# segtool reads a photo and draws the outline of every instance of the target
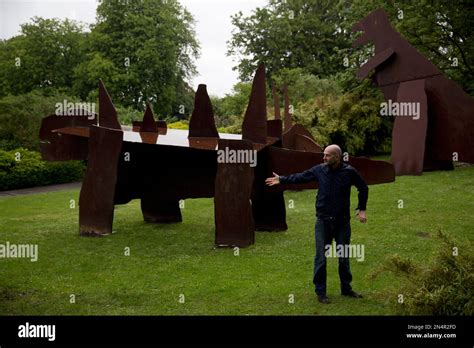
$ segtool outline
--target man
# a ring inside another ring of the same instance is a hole
[[[266,185],[271,186],[281,184],[295,184],[315,181],[319,182],[316,206],[316,213],[317,219],[315,227],[316,253],[314,260],[313,282],[319,302],[326,304],[330,302],[326,294],[326,246],[330,246],[334,237],[337,249],[340,244],[343,250],[347,250],[350,243],[351,230],[350,223],[350,201],[351,185],[357,186],[358,192],[358,218],[362,223],[366,223],[366,205],[368,198],[368,189],[367,185],[358,172],[351,166],[341,162],[342,153],[340,147],[336,145],[330,145],[324,151],[324,164],[317,165],[308,170],[301,173],[283,176],[273,173],[274,177],[266,178]],[[342,295],[361,299],[361,295],[352,290],[351,284],[352,278],[349,262],[349,254],[339,258],[339,272]]]

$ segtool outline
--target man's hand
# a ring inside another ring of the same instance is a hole
[[[362,223],[366,223],[367,221],[366,215],[366,211],[362,210],[359,210],[357,214],[358,217],[360,222]]]
[[[266,185],[271,186],[277,185],[281,183],[280,182],[279,175],[273,172],[274,177],[267,178],[265,181]]]

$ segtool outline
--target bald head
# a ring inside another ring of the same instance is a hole
[[[337,145],[334,144],[327,146],[324,151],[324,155],[323,159],[326,164],[333,168],[337,167],[340,163],[340,162],[342,155],[342,151],[340,147]]]
[[[341,158],[342,156],[342,152],[341,148],[337,145],[336,144],[332,144],[332,145],[327,146],[324,151],[324,152],[328,151],[327,152],[335,155],[339,157],[337,158]]]

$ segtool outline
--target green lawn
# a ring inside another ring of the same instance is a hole
[[[398,313],[397,297],[386,296],[399,288],[401,280],[392,274],[383,274],[372,281],[367,275],[379,266],[383,260],[395,253],[425,263],[432,259],[439,243],[434,237],[439,229],[456,238],[461,252],[466,241],[473,241],[474,213],[474,167],[464,167],[451,172],[424,173],[421,177],[398,177],[395,183],[369,187],[368,225],[352,220],[352,243],[365,245],[365,261],[351,260],[354,289],[366,295],[363,299],[357,300],[340,297],[337,270],[337,259],[328,259],[328,294],[333,304],[321,305],[316,301],[311,281],[314,250],[314,207],[315,191],[285,192],[285,201],[294,200],[294,209],[287,209],[288,231],[277,233],[257,232],[255,245],[240,250],[240,256],[234,256],[234,249],[214,249],[214,220],[212,199],[185,200],[182,223],[165,225],[143,223],[138,200],[115,208],[114,234],[100,238],[79,237],[78,232],[78,208],[70,209],[70,199],[78,200],[79,190],[65,191],[0,199],[0,243],[23,244],[39,244],[39,258],[36,263],[26,259],[0,259],[0,315],[282,315],[389,315]],[[356,205],[357,196],[355,189],[352,194],[352,206]],[[123,255],[126,247],[130,248],[130,256]],[[75,303],[70,303],[71,294],[75,294]],[[294,303],[289,303],[290,294],[294,295]],[[401,198],[404,209],[397,208]],[[180,294],[184,295],[184,303],[179,302]]]

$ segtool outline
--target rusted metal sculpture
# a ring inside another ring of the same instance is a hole
[[[391,25],[386,14],[382,9],[378,9],[353,26],[352,30],[364,32],[354,41],[353,48],[373,41],[376,55],[362,66],[356,74],[359,79],[365,78],[374,69],[373,81],[382,91],[387,102],[408,103],[418,103],[420,114],[416,117],[396,117],[392,134],[392,160],[397,175],[421,175],[423,170],[453,169],[453,159],[474,164],[474,99],[467,94],[454,82],[443,75],[441,71],[405,40]]]
[[[112,232],[114,205],[127,203],[133,199],[140,199],[144,221],[155,223],[177,222],[182,221],[179,201],[188,198],[214,197],[215,215],[215,244],[219,246],[236,246],[243,247],[253,244],[255,230],[282,231],[287,229],[283,190],[297,188],[287,185],[272,187],[265,186],[265,179],[275,171],[282,175],[304,170],[323,162],[323,155],[310,133],[298,124],[291,125],[286,112],[288,128],[283,132],[281,119],[267,120],[266,99],[265,68],[262,63],[256,73],[241,135],[218,133],[215,127],[212,111],[212,106],[204,85],[200,85],[196,94],[194,111],[191,117],[189,131],[183,130],[167,129],[163,122],[155,121],[150,106],[146,109],[143,121],[134,123],[133,131],[119,125],[115,108],[103,84],[99,82],[99,119],[89,123],[80,118],[51,116],[44,119],[40,137],[45,143],[42,147],[43,156],[48,160],[87,159],[88,164],[80,195],[80,234],[90,236],[106,235]],[[394,181],[395,175],[393,166],[386,162],[350,157],[348,162],[358,169],[369,184],[374,184]],[[256,164],[219,160],[218,150],[256,152]],[[317,188],[317,183],[309,183],[298,188]]]

